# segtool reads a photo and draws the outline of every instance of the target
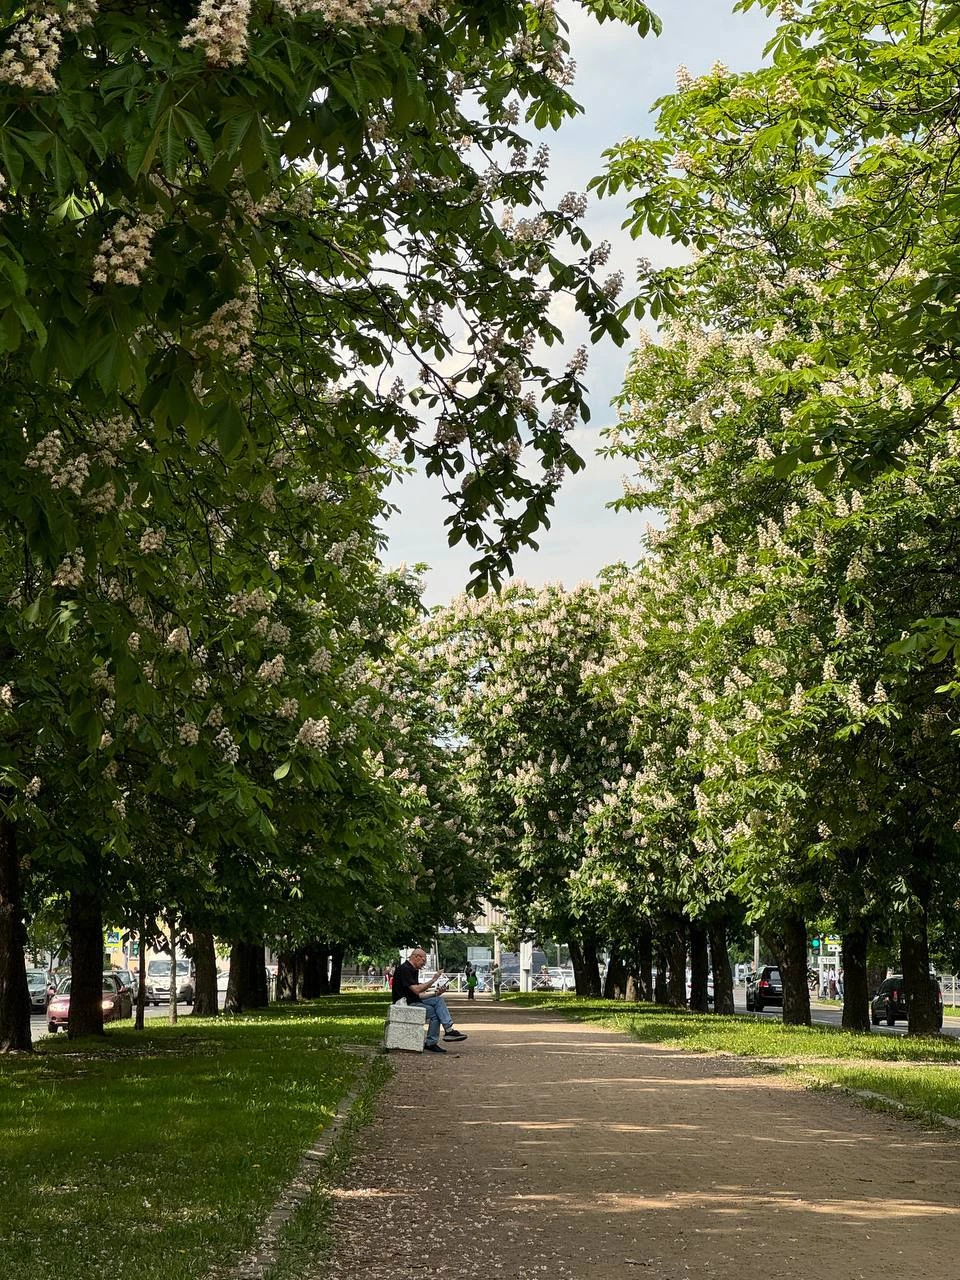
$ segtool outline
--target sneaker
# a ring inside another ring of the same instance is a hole
[[[445,1053],[447,1052],[439,1043],[433,1042],[435,1043],[426,1043],[424,1046],[424,1050],[436,1053]]]
[[[444,1034],[444,1039],[450,1041],[462,1041],[467,1039],[467,1035],[454,1029],[451,1029]]]

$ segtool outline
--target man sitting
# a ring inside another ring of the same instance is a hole
[[[392,1003],[398,1003],[405,998],[407,1005],[424,1005],[427,1011],[429,1022],[424,1049],[432,1052],[441,1053],[447,1052],[439,1043],[439,1027],[444,1026],[444,1040],[461,1041],[467,1039],[466,1035],[454,1029],[452,1017],[441,994],[426,994],[443,976],[442,970],[427,982],[419,982],[419,972],[426,960],[426,953],[419,947],[410,953],[409,959],[398,966],[393,977],[392,992]]]

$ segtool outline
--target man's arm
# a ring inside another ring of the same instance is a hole
[[[427,991],[432,986],[444,975],[444,971],[440,970],[428,981],[424,983],[412,984],[409,989],[418,995],[420,995]]]

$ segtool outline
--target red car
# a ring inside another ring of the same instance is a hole
[[[132,996],[115,975],[106,972],[103,976],[102,1005],[104,1022],[119,1020],[132,1017]],[[71,980],[67,979],[59,985],[47,1008],[48,1032],[55,1033],[68,1026]]]

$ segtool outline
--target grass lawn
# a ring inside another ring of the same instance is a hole
[[[0,1274],[17,1280],[89,1280],[120,1273],[142,1280],[202,1280],[211,1267],[238,1258],[254,1241],[257,1226],[307,1147],[334,1115],[340,1101],[364,1068],[364,1059],[343,1046],[379,1042],[389,996],[373,993],[329,998],[298,1007],[274,1006],[268,1011],[232,1019],[183,1019],[174,1027],[151,1022],[141,1034],[126,1026],[110,1026],[104,1040],[45,1039],[32,1057],[0,1059]]]
[[[916,1038],[852,1033],[831,1026],[787,1027],[781,1023],[743,1015],[727,1016],[706,1015],[649,1005],[630,1005],[565,996],[529,995],[507,997],[523,1005],[553,1009],[564,1015],[623,1031],[644,1042],[671,1045],[693,1051],[730,1053],[759,1060],[773,1060],[798,1072],[811,1083],[823,1081],[883,1094],[923,1114],[939,1113],[960,1119],[960,1071],[949,1069],[960,1066],[960,1039],[943,1036]]]

